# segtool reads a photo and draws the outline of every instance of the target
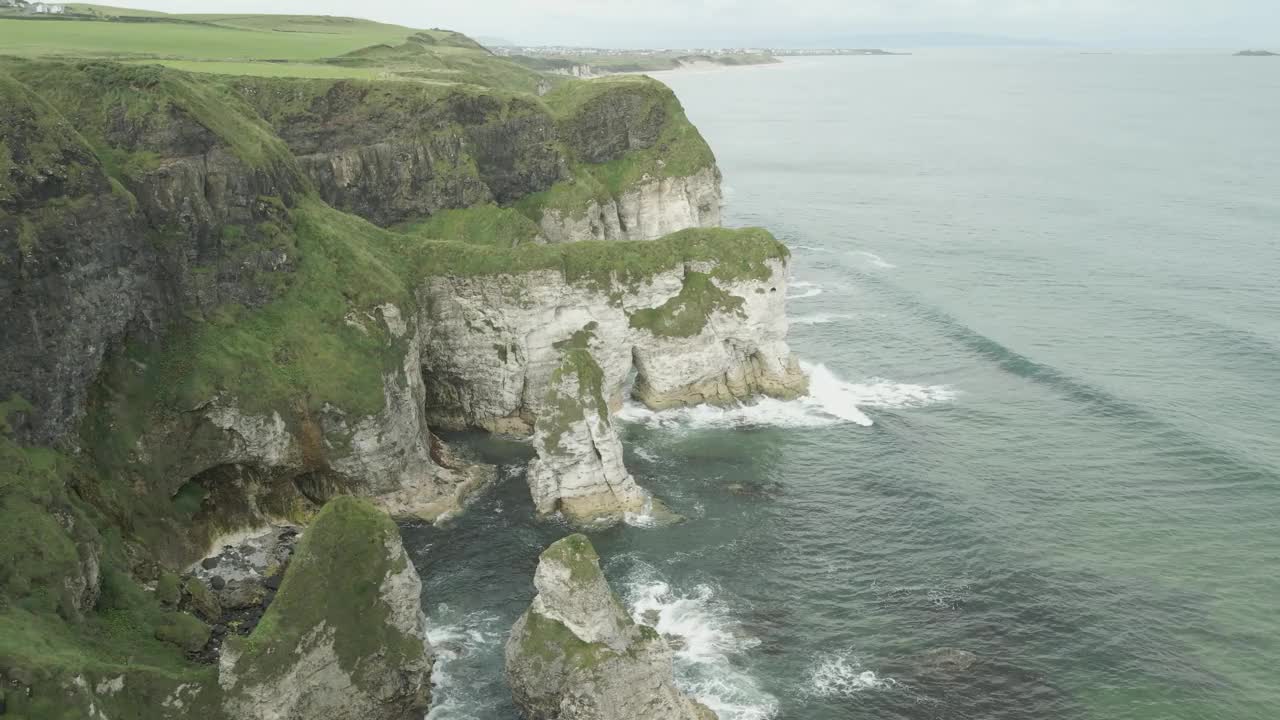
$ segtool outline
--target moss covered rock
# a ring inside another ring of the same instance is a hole
[[[421,583],[400,540],[398,528],[387,515],[364,500],[337,497],[322,509],[299,543],[278,594],[255,631],[246,640],[228,640],[220,664],[220,683],[226,694],[226,707],[230,715],[247,720],[357,720],[404,720],[422,717],[429,705],[432,658],[425,636],[424,619],[420,605]]]
[[[574,534],[550,546],[542,555],[533,580],[538,592],[529,610],[516,622],[505,649],[506,674],[515,702],[527,720],[715,720],[712,711],[682,693],[675,685],[670,648],[654,629],[634,623],[610,588],[599,566],[599,558],[587,537]]]

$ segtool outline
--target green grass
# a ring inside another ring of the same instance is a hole
[[[533,93],[544,80],[536,72],[494,56],[466,36],[446,30],[423,30],[357,19],[320,16],[259,15],[171,15],[84,4],[78,7],[100,19],[66,18],[35,20],[0,18],[0,54],[27,57],[104,58],[129,61],[152,61],[189,72],[272,77],[399,79],[431,84],[479,86]]]
[[[425,220],[414,223],[403,229],[404,233],[432,239],[460,242],[497,248],[509,248],[533,241],[539,234],[539,226],[513,208],[505,208],[489,203],[468,208],[442,211]]]
[[[643,76],[623,76],[565,83],[552,90],[543,99],[561,127],[571,151],[589,144],[591,136],[601,131],[596,118],[608,109],[626,108],[628,114],[622,120],[633,130],[649,131],[648,125],[654,117],[662,121],[649,147],[633,149],[605,162],[591,163],[580,157],[571,168],[573,180],[559,183],[548,190],[521,198],[515,205],[523,212],[538,221],[547,210],[555,210],[573,216],[581,216],[592,201],[603,203],[620,196],[645,178],[686,177],[715,166],[715,156],[697,129],[689,120],[674,93],[665,85]]]
[[[421,243],[416,250],[415,273],[422,275],[474,276],[479,275],[518,274],[541,270],[557,270],[566,281],[608,292],[614,292],[619,285],[631,286],[650,281],[654,275],[694,262],[710,262],[714,264],[709,277],[719,280],[766,279],[771,276],[770,260],[784,259],[790,255],[788,249],[767,231],[757,228],[736,229],[699,228],[686,230],[651,241],[587,241],[550,245],[530,244],[504,250],[454,243]]]
[[[134,23],[64,20],[37,21],[0,18],[0,54],[35,56],[101,57],[106,56],[153,56],[192,59],[251,59],[314,60],[336,56],[385,40],[385,35],[361,33],[343,34],[275,32],[189,23]],[[413,32],[406,28],[403,37]]]
[[[28,88],[38,88],[41,99],[56,108],[66,122],[97,151],[109,171],[148,159],[134,147],[122,147],[107,140],[114,124],[122,118],[140,129],[162,128],[170,122],[169,109],[176,107],[189,114],[219,137],[241,160],[254,167],[270,167],[279,172],[293,172],[295,183],[306,185],[295,169],[289,149],[243,100],[225,88],[195,76],[156,67],[102,62],[71,63],[21,60],[9,63],[6,69]],[[150,161],[134,167],[134,171],[145,171],[160,159],[152,154]]]
[[[349,67],[331,64],[313,63],[279,63],[254,61],[157,60],[156,59],[127,61],[139,64],[156,64],[187,72],[238,76],[267,77],[374,80],[389,76],[387,71],[376,68]]]
[[[173,640],[191,650],[208,629],[192,617],[162,607],[157,597],[138,586],[128,574],[129,562],[117,531],[98,532],[102,521],[69,487],[86,488],[93,481],[79,460],[45,448],[22,447],[0,433],[0,673],[12,682],[5,687],[8,717],[57,720],[86,717],[87,697],[74,697],[72,679],[80,675],[93,684],[110,677],[127,676],[127,692],[99,699],[100,708],[114,717],[173,717],[153,709],[182,682],[201,683],[216,690],[213,670],[188,663]],[[75,609],[67,592],[68,580],[83,576],[84,557],[96,557],[102,586],[95,606]],[[191,710],[207,709],[200,701]]]
[[[403,571],[409,559],[403,552],[399,558],[388,558],[387,543],[400,538],[397,524],[367,501],[341,496],[324,505],[300,540],[276,597],[256,629],[243,644],[243,653],[235,671],[245,684],[269,682],[294,665],[306,639],[322,626],[331,630],[339,665],[359,684],[379,688],[386,679],[376,672],[419,660],[423,654],[423,639],[402,634],[387,622],[392,610],[379,591],[386,576]],[[376,657],[381,661],[374,663],[364,662]]]

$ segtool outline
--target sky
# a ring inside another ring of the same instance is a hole
[[[260,12],[357,16],[418,27],[444,27],[487,38],[500,38],[523,44],[559,44],[608,47],[721,47],[744,46],[805,47],[935,44],[1036,44],[1042,42],[1105,47],[1198,47],[1231,48],[1280,46],[1280,0],[358,0],[120,0],[120,4],[174,12]]]

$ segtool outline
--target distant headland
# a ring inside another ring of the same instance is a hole
[[[745,48],[620,49],[562,46],[528,46],[492,44],[486,47],[495,54],[535,70],[582,77],[592,77],[612,74],[662,71],[711,66],[736,66],[776,64],[782,57],[797,56],[880,56],[909,55],[880,49],[833,48],[827,49]]]

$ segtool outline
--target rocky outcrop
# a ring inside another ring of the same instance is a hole
[[[244,409],[245,402],[258,400],[227,392],[194,409],[154,423],[131,449],[138,468],[154,474],[153,482],[168,482],[165,492],[175,496],[184,482],[196,485],[211,498],[194,517],[195,523],[222,529],[260,526],[322,504],[340,494],[364,496],[395,517],[437,521],[457,515],[475,491],[496,478],[495,467],[459,461],[432,435],[426,422],[419,324],[415,314],[406,314],[389,302],[369,313],[349,314],[346,324],[371,342],[381,343],[387,366],[382,368],[382,402],[378,411],[367,414],[347,411],[331,403],[304,412],[287,405],[268,414]],[[206,550],[197,545],[165,559],[171,562],[189,561],[192,553]]]
[[[690,176],[676,177],[646,177],[618,197],[607,201],[593,200],[583,210],[567,211],[548,209],[544,211],[540,223],[541,233],[550,242],[569,242],[581,240],[652,240],[687,228],[718,227],[721,222],[721,178],[718,168],[708,167]]]
[[[401,543],[398,528],[388,517],[364,501],[342,497],[328,503],[302,537],[276,597],[258,629],[246,640],[233,639],[225,645],[218,670],[227,715],[241,720],[414,720],[423,716],[429,704],[432,655],[425,634],[425,619],[421,609],[421,581]]]
[[[542,408],[562,359],[562,348],[581,332],[590,332],[590,351],[601,370],[601,395],[611,408],[620,408],[634,370],[636,397],[654,407],[708,403],[733,404],[761,395],[789,398],[804,394],[808,384],[786,345],[787,250],[762,230],[691,230],[651,243],[637,243],[617,251],[618,262],[647,267],[653,272],[643,277],[582,265],[597,262],[593,249],[572,245],[527,249],[560,269],[462,275],[448,272],[428,279],[418,294],[424,317],[423,372],[429,423],[451,429],[476,428],[527,435]],[[736,257],[711,259],[717,252],[702,243],[732,243]]]
[[[550,546],[542,555],[533,581],[538,593],[528,611],[515,623],[505,649],[506,676],[517,706],[527,720],[715,720],[714,712],[680,692],[674,680],[671,650],[655,629],[634,623],[600,571],[598,556],[586,536],[573,535]]]
[[[623,464],[623,449],[612,422],[602,389],[603,372],[586,348],[571,348],[566,351],[561,366],[552,374],[550,391],[535,423],[534,446],[538,456],[528,467],[528,481],[535,506],[540,514],[547,515],[558,512],[574,526],[598,526],[612,524],[624,519],[628,513],[642,514],[653,501],[649,494],[638,486]]]

